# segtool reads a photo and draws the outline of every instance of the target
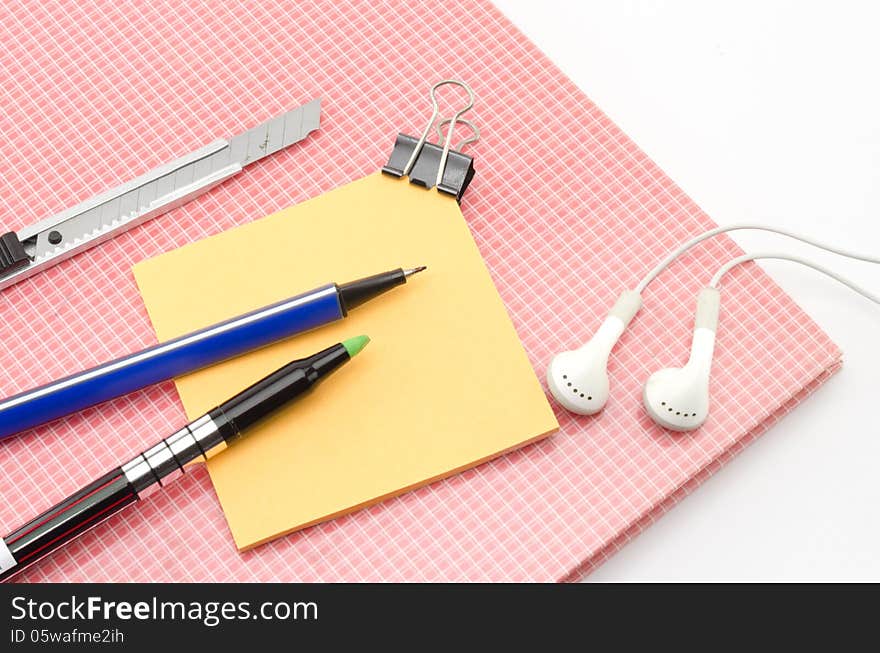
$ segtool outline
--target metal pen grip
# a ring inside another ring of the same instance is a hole
[[[180,477],[185,471],[185,466],[194,462],[202,462],[227,447],[220,430],[209,415],[205,415],[173,434],[122,466],[122,471],[139,498],[143,498]]]

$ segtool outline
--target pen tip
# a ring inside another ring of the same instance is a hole
[[[370,342],[370,338],[365,335],[350,338],[342,342],[351,359],[355,356]]]
[[[410,269],[404,270],[404,274],[406,278],[423,271],[427,269],[427,266],[420,266]]]

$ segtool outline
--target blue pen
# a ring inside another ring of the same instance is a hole
[[[272,305],[209,327],[0,401],[0,439],[171,378],[183,375],[343,318],[348,311],[397,286],[405,283],[410,276],[426,268],[419,267],[407,270],[399,269],[339,285],[332,283]]]

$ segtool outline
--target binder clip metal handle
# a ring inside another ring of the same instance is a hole
[[[459,202],[474,175],[473,158],[459,151],[466,145],[479,140],[479,132],[475,125],[460,117],[474,106],[474,95],[469,86],[459,80],[444,80],[431,87],[432,114],[420,138],[416,138],[402,133],[398,135],[395,145],[387,164],[382,168],[382,172],[399,178],[407,176],[410,182],[428,189],[436,186],[440,192],[454,196]],[[465,89],[469,98],[468,104],[459,110],[450,118],[441,120],[436,126],[443,146],[426,141],[439,116],[439,106],[436,96],[437,89],[444,85],[455,85]],[[463,140],[455,150],[451,147],[457,123],[465,123],[473,132],[473,136]],[[444,139],[442,127],[448,123],[449,129]]]

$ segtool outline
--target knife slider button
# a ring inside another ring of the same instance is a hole
[[[0,237],[0,277],[5,276],[26,266],[30,262],[30,258],[26,253],[22,244],[14,232],[8,232]]]

